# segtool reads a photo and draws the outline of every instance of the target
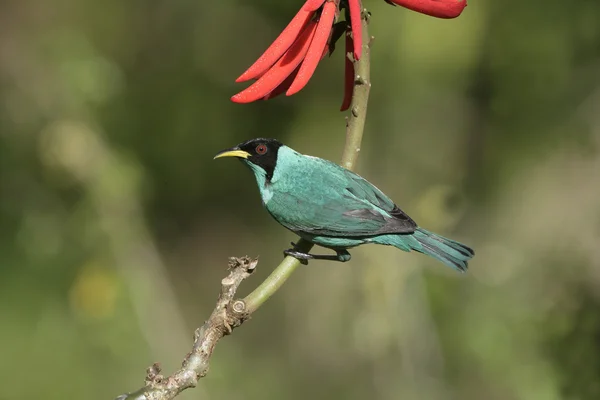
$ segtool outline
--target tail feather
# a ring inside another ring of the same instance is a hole
[[[422,253],[437,259],[447,265],[459,271],[463,272],[468,269],[468,260],[474,256],[474,251],[467,246],[458,242],[441,236],[423,229],[417,228],[413,235],[420,246],[410,245],[411,249]]]

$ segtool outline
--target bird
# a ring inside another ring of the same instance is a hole
[[[235,157],[242,161],[254,174],[264,207],[277,222],[303,239],[320,246],[335,251],[335,255],[312,254],[299,251],[296,245],[284,251],[284,255],[295,257],[305,265],[310,260],[350,261],[351,256],[347,250],[367,243],[392,246],[407,252],[413,251],[430,256],[460,272],[468,270],[468,262],[474,255],[474,251],[466,245],[423,229],[376,186],[357,174],[333,162],[320,158],[302,154],[273,138],[254,138],[218,153],[214,158]]]

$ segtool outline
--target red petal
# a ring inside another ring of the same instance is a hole
[[[362,7],[361,0],[348,0],[349,10],[350,14],[351,26],[354,42],[354,56],[356,60],[360,59],[362,55],[362,24],[361,17]]]
[[[301,9],[277,38],[252,66],[249,67],[241,76],[236,79],[236,82],[243,82],[251,79],[255,79],[266,72],[290,47],[298,37],[299,34],[306,25],[314,13],[314,12]]]
[[[321,56],[319,61],[322,61],[329,53],[329,48],[327,45],[323,50],[323,52]]]
[[[284,81],[271,92],[264,97],[263,96],[263,100],[268,100],[278,96],[284,93],[290,86],[294,80],[300,68],[300,64]]]
[[[312,20],[302,32],[298,38],[291,46],[287,52],[259,79],[250,86],[241,92],[233,96],[231,100],[237,103],[249,103],[263,98],[279,86],[298,66],[305,57],[316,31],[318,24]]]
[[[310,11],[315,11],[326,1],[324,0],[307,0],[303,7],[303,10]]]
[[[332,1],[328,1],[324,7],[313,39],[296,78],[286,93],[288,97],[300,91],[306,85],[316,69],[317,66],[322,57],[323,52],[332,29],[334,19],[337,8],[337,4]]]
[[[343,102],[340,111],[345,111],[350,107],[352,100],[354,84],[354,65],[352,61],[348,58],[349,53],[351,53],[353,48],[353,40],[351,35],[347,32],[346,37],[345,64],[344,94]]]
[[[435,17],[448,19],[458,17],[467,5],[467,0],[389,0],[392,2],[399,5],[414,11]]]

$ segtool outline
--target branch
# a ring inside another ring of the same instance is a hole
[[[353,59],[355,75],[352,103],[350,108],[351,112],[350,116],[346,120],[346,140],[342,157],[341,165],[348,170],[352,170],[355,168],[357,159],[360,151],[366,118],[369,95],[371,86],[370,73],[370,51],[373,38],[369,35],[368,26],[370,14],[364,7],[361,12],[362,28],[362,38],[363,48],[362,57],[358,61]]]
[[[148,368],[145,386],[135,392],[119,396],[116,400],[171,400],[184,390],[196,386],[199,379],[208,373],[210,357],[217,343],[222,337],[231,333],[233,329],[239,326],[280,288],[300,264],[299,260],[288,255],[257,288],[244,299],[233,300],[238,287],[256,268],[257,260],[247,258],[230,258],[230,274],[221,281],[222,287],[217,304],[210,317],[195,333],[193,349],[183,361],[182,368],[166,379],[161,375],[159,365],[155,364]],[[355,73],[355,77],[350,116],[346,120],[346,140],[342,157],[341,165],[350,170],[354,169],[360,150],[365,123],[370,87],[370,52],[371,38],[368,33],[369,12],[364,8],[361,14],[362,18],[363,52],[360,60],[353,60]],[[298,250],[308,253],[314,244],[301,239],[297,244]]]
[[[208,374],[210,358],[218,341],[223,337],[231,333],[233,329],[241,325],[249,316],[246,307],[245,301],[240,299],[233,300],[240,283],[249,276],[255,270],[258,260],[247,257],[239,258],[231,257],[229,263],[229,274],[221,282],[221,290],[215,307],[211,315],[201,328],[195,331],[193,348],[183,361],[182,368],[169,377],[165,378],[160,374],[160,368],[157,363],[147,369],[146,386],[132,393],[119,396],[116,400],[171,400],[184,390],[196,386],[199,379]]]

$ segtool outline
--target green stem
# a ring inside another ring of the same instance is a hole
[[[371,38],[368,32],[369,14],[367,10],[363,8],[362,13],[362,20],[363,52],[360,60],[354,60],[355,77],[352,103],[350,109],[351,111],[346,123],[346,140],[342,156],[341,165],[347,169],[351,170],[355,168],[357,159],[360,151],[366,118],[367,108],[371,84],[370,79],[370,46]],[[252,313],[257,309],[276,292],[299,266],[300,261],[288,255],[263,282],[251,293],[245,299],[247,313]],[[300,240],[297,245],[300,251],[308,253],[314,245],[304,240]],[[352,55],[346,53],[347,57]]]
[[[290,256],[286,256],[284,259],[266,279],[252,292],[244,299],[246,306],[246,311],[251,314],[257,309],[266,301],[280,288],[296,269],[300,264],[299,260]],[[301,252],[308,253],[314,245],[306,240],[300,240],[297,244],[296,248]]]
[[[366,119],[368,102],[371,85],[370,76],[370,52],[371,38],[368,32],[368,24],[370,16],[369,12],[364,7],[361,13],[362,21],[362,36],[363,50],[361,59],[357,61],[353,60],[355,75],[353,94],[350,110],[350,115],[347,119],[346,126],[346,140],[341,163],[344,168],[351,170],[355,168],[357,159],[360,151]],[[346,57],[353,57],[349,52]]]

